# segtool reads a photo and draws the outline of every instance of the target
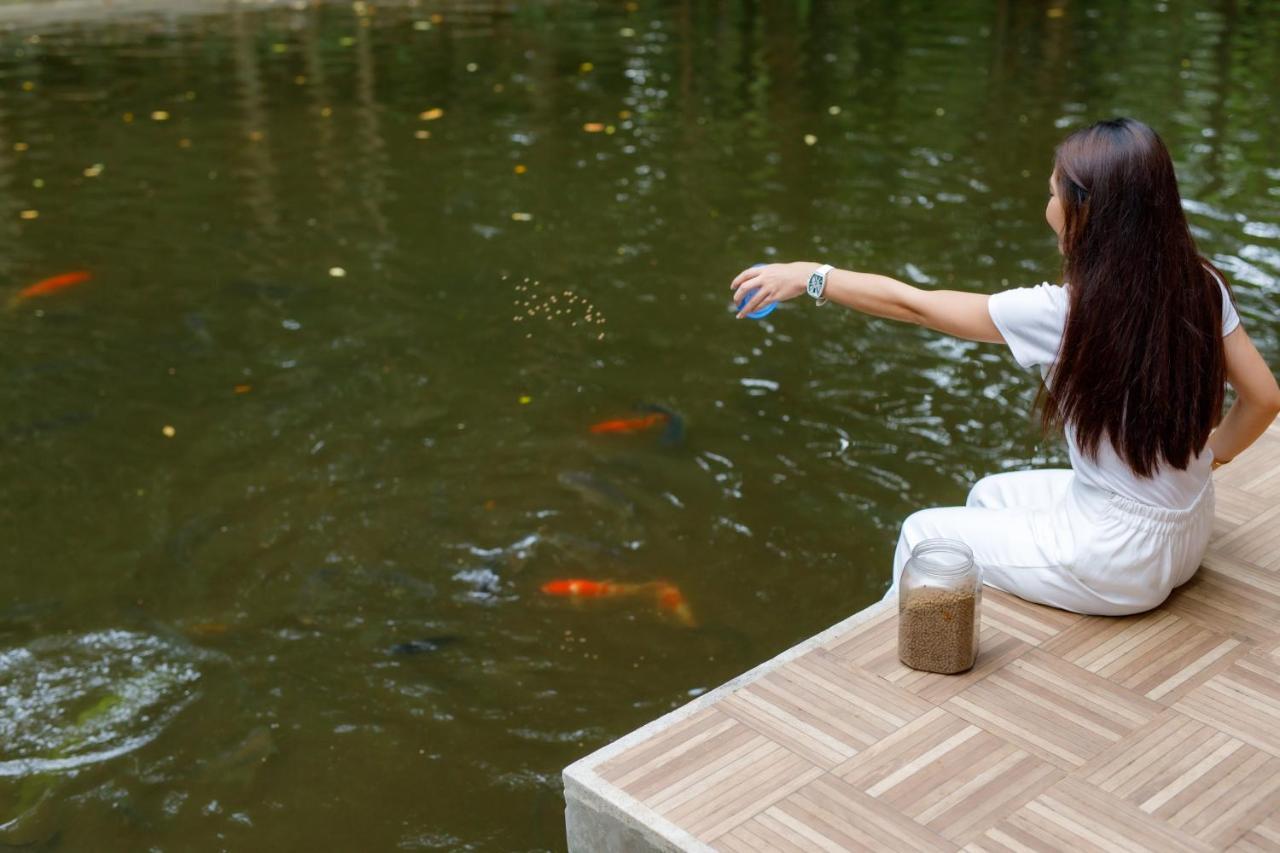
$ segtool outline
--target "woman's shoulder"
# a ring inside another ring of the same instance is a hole
[[[999,303],[999,309],[1007,309],[1019,314],[1030,314],[1043,315],[1046,311],[1052,314],[1065,313],[1069,300],[1066,284],[1055,284],[1048,281],[1044,281],[1039,284],[1012,288],[995,293],[990,298],[993,303]]]
[[[1049,363],[1055,357],[1065,323],[1068,301],[1065,285],[1057,285],[1046,281],[1041,284],[1004,290],[989,297],[989,312],[994,323],[1009,346],[1016,361],[1023,367]]]

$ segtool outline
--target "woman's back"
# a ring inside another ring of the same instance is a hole
[[[1083,452],[1078,443],[1073,425],[1069,422],[1064,426],[1072,468],[1083,481],[1141,503],[1180,510],[1192,505],[1208,480],[1214,455],[1206,446],[1181,470],[1161,461],[1150,477],[1139,476],[1119,455],[1111,441],[1099,442],[1095,459]],[[1039,366],[1043,379],[1050,380],[1065,328],[1069,303],[1068,287],[1045,283],[1033,287],[1012,289],[992,295],[988,306],[992,319],[1004,337],[1016,361],[1023,367]],[[1224,337],[1239,325],[1239,318],[1225,285],[1218,279],[1222,300],[1222,333]]]

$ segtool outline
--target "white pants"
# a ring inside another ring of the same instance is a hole
[[[991,475],[979,481],[969,493],[966,506],[925,509],[910,515],[902,526],[894,558],[893,581],[884,599],[896,599],[900,575],[913,547],[924,538],[958,538],[971,548],[985,584],[1031,601],[1079,613],[1098,615],[1121,615],[1143,612],[1161,604],[1174,588],[1192,579],[1207,548],[1215,515],[1212,478],[1190,508],[1180,510],[1166,509],[1134,501],[1079,481],[1071,469],[1042,469]]]

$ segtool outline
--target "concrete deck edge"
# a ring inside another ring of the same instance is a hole
[[[582,835],[581,821],[598,821],[609,825],[598,827],[597,839],[611,834],[641,839],[656,851],[712,851],[710,847],[665,819],[648,807],[598,776],[594,768],[621,752],[713,704],[742,686],[826,643],[864,621],[868,621],[897,603],[881,599],[721,685],[572,763],[563,772],[566,807],[566,827],[572,851],[574,838]],[[593,850],[607,849],[597,843]],[[633,845],[615,849],[635,849]]]

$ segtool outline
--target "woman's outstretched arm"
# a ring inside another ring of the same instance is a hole
[[[987,307],[988,295],[950,290],[924,290],[886,276],[832,268],[827,276],[824,297],[833,302],[870,314],[922,326],[965,339],[993,343],[1003,343],[1004,339],[992,320]],[[735,302],[739,301],[742,287],[759,288],[737,316],[742,317],[771,301],[781,301],[805,294],[809,276],[820,265],[810,262],[794,262],[756,267],[743,271],[732,282]]]

